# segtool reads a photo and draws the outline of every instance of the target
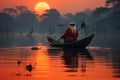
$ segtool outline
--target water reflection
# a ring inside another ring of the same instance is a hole
[[[63,49],[64,53],[62,57],[63,61],[64,59],[64,64],[67,66],[64,66],[68,68],[69,69],[65,71],[68,72],[78,72],[78,69],[76,68],[80,68],[82,73],[86,72],[86,66],[87,62],[85,61],[89,60],[93,60],[93,57],[92,56],[87,49],[81,50],[76,50],[72,49],[74,50],[64,50]]]
[[[108,64],[112,64],[113,72],[113,77],[118,78],[120,78],[120,50],[118,50],[114,49],[110,52],[115,53],[110,55],[112,62],[111,60],[111,63]],[[110,66],[112,65],[107,65]],[[111,56],[112,56],[113,57],[111,57]]]
[[[52,57],[56,57],[60,55],[62,53],[62,49],[47,49],[48,55]]]
[[[27,80],[26,78],[30,78],[29,80],[40,80],[38,79],[47,80],[80,80],[78,79],[85,80],[116,80],[120,78],[120,62],[119,64],[120,58],[120,50],[118,49],[101,48],[95,47],[90,47],[89,50],[78,50],[70,49],[72,50],[60,49],[48,49],[48,47],[44,46],[39,46],[42,48],[38,50],[31,50],[31,48],[32,46],[28,47],[24,47],[8,48],[0,48],[0,69],[1,67],[0,74],[1,75],[0,78],[2,79],[9,80],[13,80],[15,76],[16,77],[18,78],[15,80],[19,80],[23,79]],[[11,77],[11,79],[8,78]],[[7,74],[6,72],[7,70]]]
[[[69,73],[76,73],[80,72],[81,73],[85,73],[87,70],[87,64],[95,65],[93,64],[94,60],[93,57],[87,49],[82,50],[74,49],[68,49],[70,50],[66,49],[61,50],[63,49],[49,49],[47,50],[49,55],[50,57],[51,55],[52,60],[58,59],[59,56],[60,58],[63,62],[62,61],[62,66],[63,64],[65,68],[64,72]],[[76,76],[77,74],[72,75],[74,74],[70,75],[71,76]]]
[[[20,70],[20,66],[21,62],[20,60],[17,60],[18,68],[18,74],[17,72],[16,76],[21,76]]]
[[[64,54],[63,54],[62,58],[64,61],[64,65],[67,65],[65,67],[69,68],[69,69],[65,71],[67,72],[77,72],[78,64],[78,55],[76,50],[64,50]]]

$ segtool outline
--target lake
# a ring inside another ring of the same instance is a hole
[[[102,35],[102,38],[98,37],[95,38],[91,43],[87,49],[83,50],[67,50],[55,48],[51,48],[47,46],[44,38],[40,37],[36,39],[28,37],[6,37],[2,36],[1,38],[0,36],[0,79],[3,80],[120,80],[120,52],[119,45],[120,44],[116,45],[117,42],[116,42],[120,37],[114,38],[115,42],[113,45],[113,43],[109,43],[113,41],[113,37],[110,37],[109,42],[108,41],[107,41],[109,37],[108,36],[106,40]],[[36,46],[40,49],[37,50],[33,50],[30,48],[34,46]],[[32,69],[30,71],[29,69],[31,68],[27,68],[25,67],[29,65],[32,65]],[[102,45],[106,42],[108,42],[104,45]],[[17,62],[20,61],[20,63]],[[99,41],[104,41],[102,42]]]

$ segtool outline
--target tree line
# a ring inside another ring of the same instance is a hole
[[[62,15],[60,13],[57,9],[53,9],[47,10],[45,11],[47,12],[41,15],[36,14],[36,13],[29,10],[28,9],[26,6],[17,6],[14,8],[6,8],[1,12],[0,13],[0,33],[22,33],[27,33],[31,31],[31,29],[34,29],[35,32],[46,33],[48,33],[49,32],[54,34],[57,31],[55,30],[63,32],[66,26],[70,23],[69,22],[74,20],[76,24],[77,27],[80,28],[81,21],[84,21],[87,25],[87,29],[89,32],[104,33],[119,33],[120,31],[120,22],[119,24],[120,18],[120,0],[107,0],[105,1],[106,5],[105,7],[99,7],[94,10],[87,9],[82,12],[78,12],[74,15],[71,13],[69,13]],[[110,8],[108,7],[111,6]]]

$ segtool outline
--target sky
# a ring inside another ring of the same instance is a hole
[[[7,7],[14,8],[15,6],[19,6],[23,5],[27,6],[29,10],[34,11],[34,9],[35,5],[39,2],[46,2],[51,6],[49,7],[54,8],[58,10],[61,14],[72,13],[74,14],[78,12],[84,11],[86,9],[90,9],[92,10],[98,7],[103,7],[105,4],[105,0],[0,0],[0,11],[1,11],[5,8],[9,8]]]

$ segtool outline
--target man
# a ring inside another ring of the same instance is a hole
[[[76,27],[74,22],[71,22],[67,28],[64,33],[64,34],[60,37],[63,38],[65,43],[69,42],[73,42],[77,41],[78,35],[78,31]]]

